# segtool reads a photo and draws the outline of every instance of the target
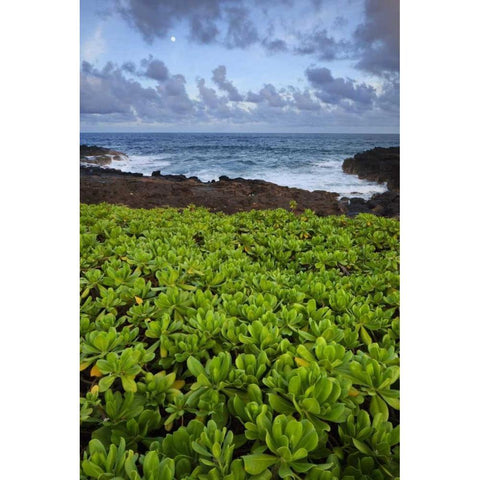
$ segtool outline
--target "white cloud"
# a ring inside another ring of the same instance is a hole
[[[106,52],[106,44],[105,40],[103,36],[103,26],[101,23],[96,29],[92,37],[85,41],[81,49],[82,53],[82,59],[90,63],[96,62],[101,55]]]

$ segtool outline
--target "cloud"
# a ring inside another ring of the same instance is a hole
[[[253,92],[249,91],[247,94],[246,99],[247,102],[254,103],[258,103],[262,102],[263,98],[262,96]]]
[[[133,74],[137,73],[136,72],[136,66],[133,62],[130,61],[124,62],[121,68],[123,70]]]
[[[95,68],[87,62],[83,62],[82,66],[80,86],[80,110],[82,115],[108,115],[115,114],[131,120],[136,119],[148,122],[161,120],[166,117],[181,116],[193,110],[193,103],[185,92],[185,78],[181,75],[175,75],[167,77],[156,89],[142,86],[140,82],[124,77],[124,68],[119,68],[110,62],[101,70]]]
[[[273,37],[267,26],[273,23],[267,19],[279,20],[288,23],[291,14],[296,12],[297,5],[309,10],[318,11],[323,0],[166,0],[156,1],[152,0],[112,0],[115,10],[134,28],[140,32],[146,42],[150,44],[157,38],[167,38],[178,24],[184,23],[189,26],[189,40],[201,44],[221,43],[228,48],[246,48],[254,44],[260,43],[270,54],[286,51],[288,46],[284,39]]]
[[[306,35],[304,34],[299,34],[300,41],[300,45],[294,49],[294,53],[301,55],[312,55],[321,60],[332,60],[340,58],[347,58],[353,48],[350,43],[344,40],[337,40],[333,37],[329,36],[326,29],[321,30],[317,29],[312,33]]]
[[[258,104],[264,102],[270,106],[276,108],[285,106],[287,103],[286,98],[281,95],[276,89],[274,85],[270,84],[266,84],[258,93],[254,93],[249,90],[245,101]]]
[[[144,59],[141,63],[144,68],[146,68],[144,75],[147,77],[161,82],[167,80],[169,77],[169,73],[167,68],[163,62],[159,60],[149,56],[149,59]]]
[[[218,86],[220,90],[226,91],[228,93],[228,97],[230,101],[239,101],[243,100],[243,96],[239,94],[237,88],[233,85],[231,81],[226,81],[226,68],[223,64],[214,69],[212,73],[213,73],[212,80]]]
[[[185,18],[190,23],[192,39],[205,40],[209,44],[212,40],[211,24],[220,17],[221,12],[220,8],[221,0],[164,0],[160,1],[144,0],[114,0],[117,11],[134,27],[142,34],[146,42],[152,43],[155,38],[163,38],[169,35],[174,25]],[[196,28],[204,32],[199,35],[195,34]]]
[[[308,79],[313,86],[319,87],[325,84],[333,81],[333,77],[329,68],[310,68],[305,71],[306,75]]]
[[[378,97],[378,104],[384,111],[393,113],[397,115],[399,114],[400,106],[400,87],[398,77],[394,77],[385,81],[382,86],[381,92]]]
[[[305,71],[306,75],[311,85],[317,89],[316,96],[325,103],[334,104],[338,104],[344,100],[350,100],[358,104],[365,106],[371,105],[376,99],[376,90],[370,85],[355,82],[351,79],[345,79],[340,77],[334,78],[329,69],[323,67],[321,68],[310,68]]]
[[[264,38],[262,41],[262,45],[264,46],[268,53],[274,54],[277,53],[284,52],[288,51],[288,47],[285,41],[280,39],[270,40],[268,38]]]
[[[244,8],[236,7],[226,8],[226,12],[228,24],[228,29],[226,37],[226,46],[230,48],[238,47],[240,48],[244,48],[258,41],[259,37],[257,30],[253,22],[249,19],[248,10]]]
[[[103,26],[101,23],[96,29],[92,37],[85,41],[82,47],[82,57],[84,61],[90,62],[94,62],[104,53],[106,49],[106,45],[105,41],[103,37]]]
[[[161,93],[165,108],[170,111],[176,114],[182,115],[193,112],[194,104],[190,98],[189,98],[185,88],[186,82],[185,77],[180,74],[176,74],[167,79],[164,84],[157,87],[157,90]]]
[[[134,125],[138,126],[163,125],[181,129],[182,125],[196,126],[215,130],[229,128],[234,129],[239,125],[250,125],[252,129],[271,129],[302,128],[374,125],[398,125],[398,81],[390,79],[384,81],[377,91],[372,86],[345,78],[335,78],[329,69],[322,67],[310,68],[305,72],[311,86],[302,89],[292,86],[280,89],[271,83],[266,84],[257,91],[249,91],[246,95],[238,91],[227,78],[226,68],[222,65],[213,70],[212,79],[217,89],[208,86],[203,78],[197,78],[198,97],[190,97],[187,93],[187,80],[183,74],[172,74],[161,60],[151,57],[140,62],[140,67],[131,61],[118,66],[108,61],[101,69],[83,61],[81,75],[81,115],[83,124],[111,126]],[[155,80],[155,86],[145,86],[148,78]],[[147,77],[146,72],[153,65],[151,75]],[[235,94],[244,99],[235,101]]]
[[[357,27],[354,33],[355,43],[360,55],[360,59],[356,66],[358,68],[379,75],[386,74],[399,71],[399,0],[365,0],[365,21]]]
[[[191,18],[190,23],[190,39],[200,44],[210,44],[215,42],[219,33],[219,31],[216,25],[212,19],[203,17],[199,15]]]
[[[293,96],[296,108],[300,110],[308,110],[313,111],[321,109],[321,105],[312,98],[310,92],[304,89],[304,92],[296,91],[293,92]]]
[[[200,97],[202,101],[208,108],[212,109],[216,109],[220,107],[224,102],[218,97],[216,92],[214,89],[206,87],[204,78],[197,79],[197,89],[198,87]]]

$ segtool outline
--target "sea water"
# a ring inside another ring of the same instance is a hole
[[[399,146],[399,134],[276,134],[240,133],[236,134],[218,133],[81,133],[80,138],[81,144],[101,146],[120,151],[128,155],[128,161],[114,161],[109,167],[128,172],[135,172],[150,176],[153,171],[160,170],[162,174],[180,174],[197,177],[203,181],[217,180],[222,174],[231,178],[260,179],[281,185],[309,190],[324,190],[337,193],[341,196],[369,198],[375,193],[386,191],[386,185],[359,179],[356,175],[345,174],[342,170],[343,160],[357,153],[376,147]]]

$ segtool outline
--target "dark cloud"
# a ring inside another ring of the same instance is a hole
[[[328,68],[311,68],[306,70],[306,75],[312,86],[317,89],[316,96],[326,103],[333,104],[338,104],[344,100],[348,100],[366,106],[371,105],[376,99],[376,92],[373,87],[364,83],[355,83],[352,79],[334,78]]]
[[[134,63],[130,61],[123,63],[122,67],[122,71],[123,70],[133,74],[136,72],[136,67]]]
[[[169,73],[167,68],[163,62],[157,59],[151,57],[148,59],[144,59],[141,63],[144,68],[146,68],[144,75],[148,78],[161,82],[166,81],[169,77]]]
[[[226,46],[230,48],[238,47],[240,48],[244,48],[258,41],[259,37],[256,27],[249,18],[247,9],[239,7],[226,8],[226,12],[228,24],[228,29],[226,37]]]
[[[378,105],[385,111],[397,114],[398,115],[400,107],[400,87],[398,77],[392,77],[384,82],[382,86],[382,91],[378,98]]]
[[[259,103],[262,102],[263,98],[262,96],[253,92],[249,91],[247,94],[246,99],[247,102],[255,103]]]
[[[156,37],[163,38],[169,35],[174,25],[183,19],[187,19],[190,23],[192,37],[198,40],[203,37],[207,39],[208,44],[211,40],[211,33],[205,37],[205,32],[209,30],[208,24],[219,18],[221,13],[220,5],[223,1],[219,0],[163,0],[159,1],[151,0],[114,0],[117,10],[128,22],[140,31],[147,42],[152,43]],[[196,29],[204,32],[197,36]]]
[[[167,109],[177,114],[181,114],[181,115],[192,112],[194,104],[190,98],[189,98],[185,88],[186,82],[185,77],[180,74],[171,76],[162,86],[157,87],[158,91],[162,94],[164,105]]]
[[[190,39],[198,43],[203,44],[210,44],[215,42],[219,31],[215,23],[209,18],[205,18],[201,16],[194,16],[190,22]]]
[[[82,114],[94,114],[98,115],[113,114],[120,114],[125,118],[133,119],[138,116],[148,121],[157,118],[156,112],[161,109],[161,100],[153,88],[143,88],[138,82],[125,79],[120,69],[104,69],[100,71],[88,67],[81,75],[80,104],[80,110]]]
[[[243,96],[239,94],[237,88],[233,85],[231,81],[226,81],[226,68],[223,64],[214,69],[213,72],[212,81],[217,85],[219,89],[227,92],[229,100],[234,101],[239,101],[243,100]]]
[[[219,21],[224,20],[228,23],[225,36],[223,40],[229,48],[243,48],[257,42],[259,37],[255,26],[249,17],[249,10],[246,6],[251,6],[247,0],[163,0],[159,1],[149,0],[113,0],[117,10],[126,20],[142,34],[146,42],[152,43],[155,38],[164,38],[170,35],[175,25],[182,21],[187,21],[190,28],[190,39],[200,44],[211,44],[218,40],[219,30]]]
[[[307,78],[314,87],[319,87],[325,84],[333,81],[333,77],[329,68],[310,68],[305,71]]]
[[[235,104],[229,104],[229,99],[225,96],[218,96],[215,90],[206,86],[204,78],[200,78],[196,80],[200,98],[201,101],[197,104],[196,118],[197,120],[209,122],[228,119],[234,122],[242,122],[245,118],[250,117],[248,113],[241,109],[237,108]]]
[[[262,45],[264,46],[268,53],[272,53],[273,54],[288,51],[288,47],[285,41],[279,39],[271,40],[270,40],[266,38],[262,40]]]
[[[263,12],[264,20],[270,18],[288,17],[288,10],[293,9],[299,0],[160,0],[112,0],[114,8],[127,22],[141,33],[145,41],[151,44],[156,38],[165,38],[171,35],[174,29],[179,23],[184,22],[189,26],[189,39],[197,43],[204,44],[221,43],[230,48],[245,48],[256,43],[261,43],[270,54],[286,51],[287,47],[285,41],[272,36],[267,27],[262,28],[263,33],[261,37],[254,21],[254,15]],[[303,5],[318,11],[322,0],[302,0]],[[281,12],[277,9],[282,8]]]
[[[266,102],[269,106],[277,108],[285,106],[287,104],[286,100],[276,89],[272,84],[266,84],[258,93],[254,93],[250,91],[247,93],[246,101],[259,104],[259,103]]]
[[[109,62],[102,70],[98,70],[85,61],[82,66],[80,86],[80,110],[82,115],[98,115],[115,114],[131,120],[140,119],[147,122],[160,121],[167,116],[181,116],[193,110],[193,103],[185,92],[185,78],[181,75],[175,75],[168,78],[157,89],[142,86],[139,82],[125,77],[123,68],[119,68]]]
[[[294,104],[299,110],[308,110],[312,111],[319,110],[321,107],[319,103],[313,100],[309,92],[306,89],[304,92],[296,91],[293,92]]]
[[[221,99],[217,95],[216,91],[214,89],[206,87],[204,78],[197,79],[197,87],[199,92],[200,98],[207,107],[211,109],[216,109],[220,107],[223,103]]]
[[[302,89],[290,86],[286,89],[267,84],[257,91],[242,95],[227,78],[226,68],[222,65],[213,70],[212,78],[217,90],[208,86],[203,78],[197,79],[198,96],[190,97],[187,93],[187,80],[182,74],[171,74],[161,60],[150,57],[139,63],[140,67],[129,61],[119,66],[109,62],[101,69],[84,61],[81,73],[81,116],[83,124],[117,125],[171,125],[179,128],[183,125],[201,125],[212,128],[224,128],[240,124],[249,125],[254,129],[260,128],[321,127],[376,125],[398,125],[398,80],[394,76],[384,80],[377,93],[372,86],[345,78],[335,78],[328,68],[310,68],[305,72],[311,87]],[[146,72],[151,65],[161,66],[162,75],[150,72],[150,77],[156,80],[155,87],[145,87]],[[247,102],[231,101],[237,95]]]
[[[343,16],[338,16],[335,18],[334,25],[333,23],[334,28],[341,28],[347,25],[348,24],[348,20]]]
[[[302,55],[313,55],[320,60],[332,60],[340,58],[346,58],[349,54],[352,48],[351,44],[344,40],[337,40],[333,37],[329,36],[326,29],[321,30],[317,29],[312,33],[306,35],[304,34],[299,34],[300,41],[300,45],[294,49],[294,53]]]
[[[358,26],[354,34],[355,43],[360,55],[360,60],[356,66],[361,69],[379,75],[399,71],[399,0],[365,0],[365,22]]]

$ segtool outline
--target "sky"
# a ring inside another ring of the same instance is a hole
[[[81,132],[283,132],[318,133],[399,133],[399,0],[80,0],[80,27],[80,122]]]

